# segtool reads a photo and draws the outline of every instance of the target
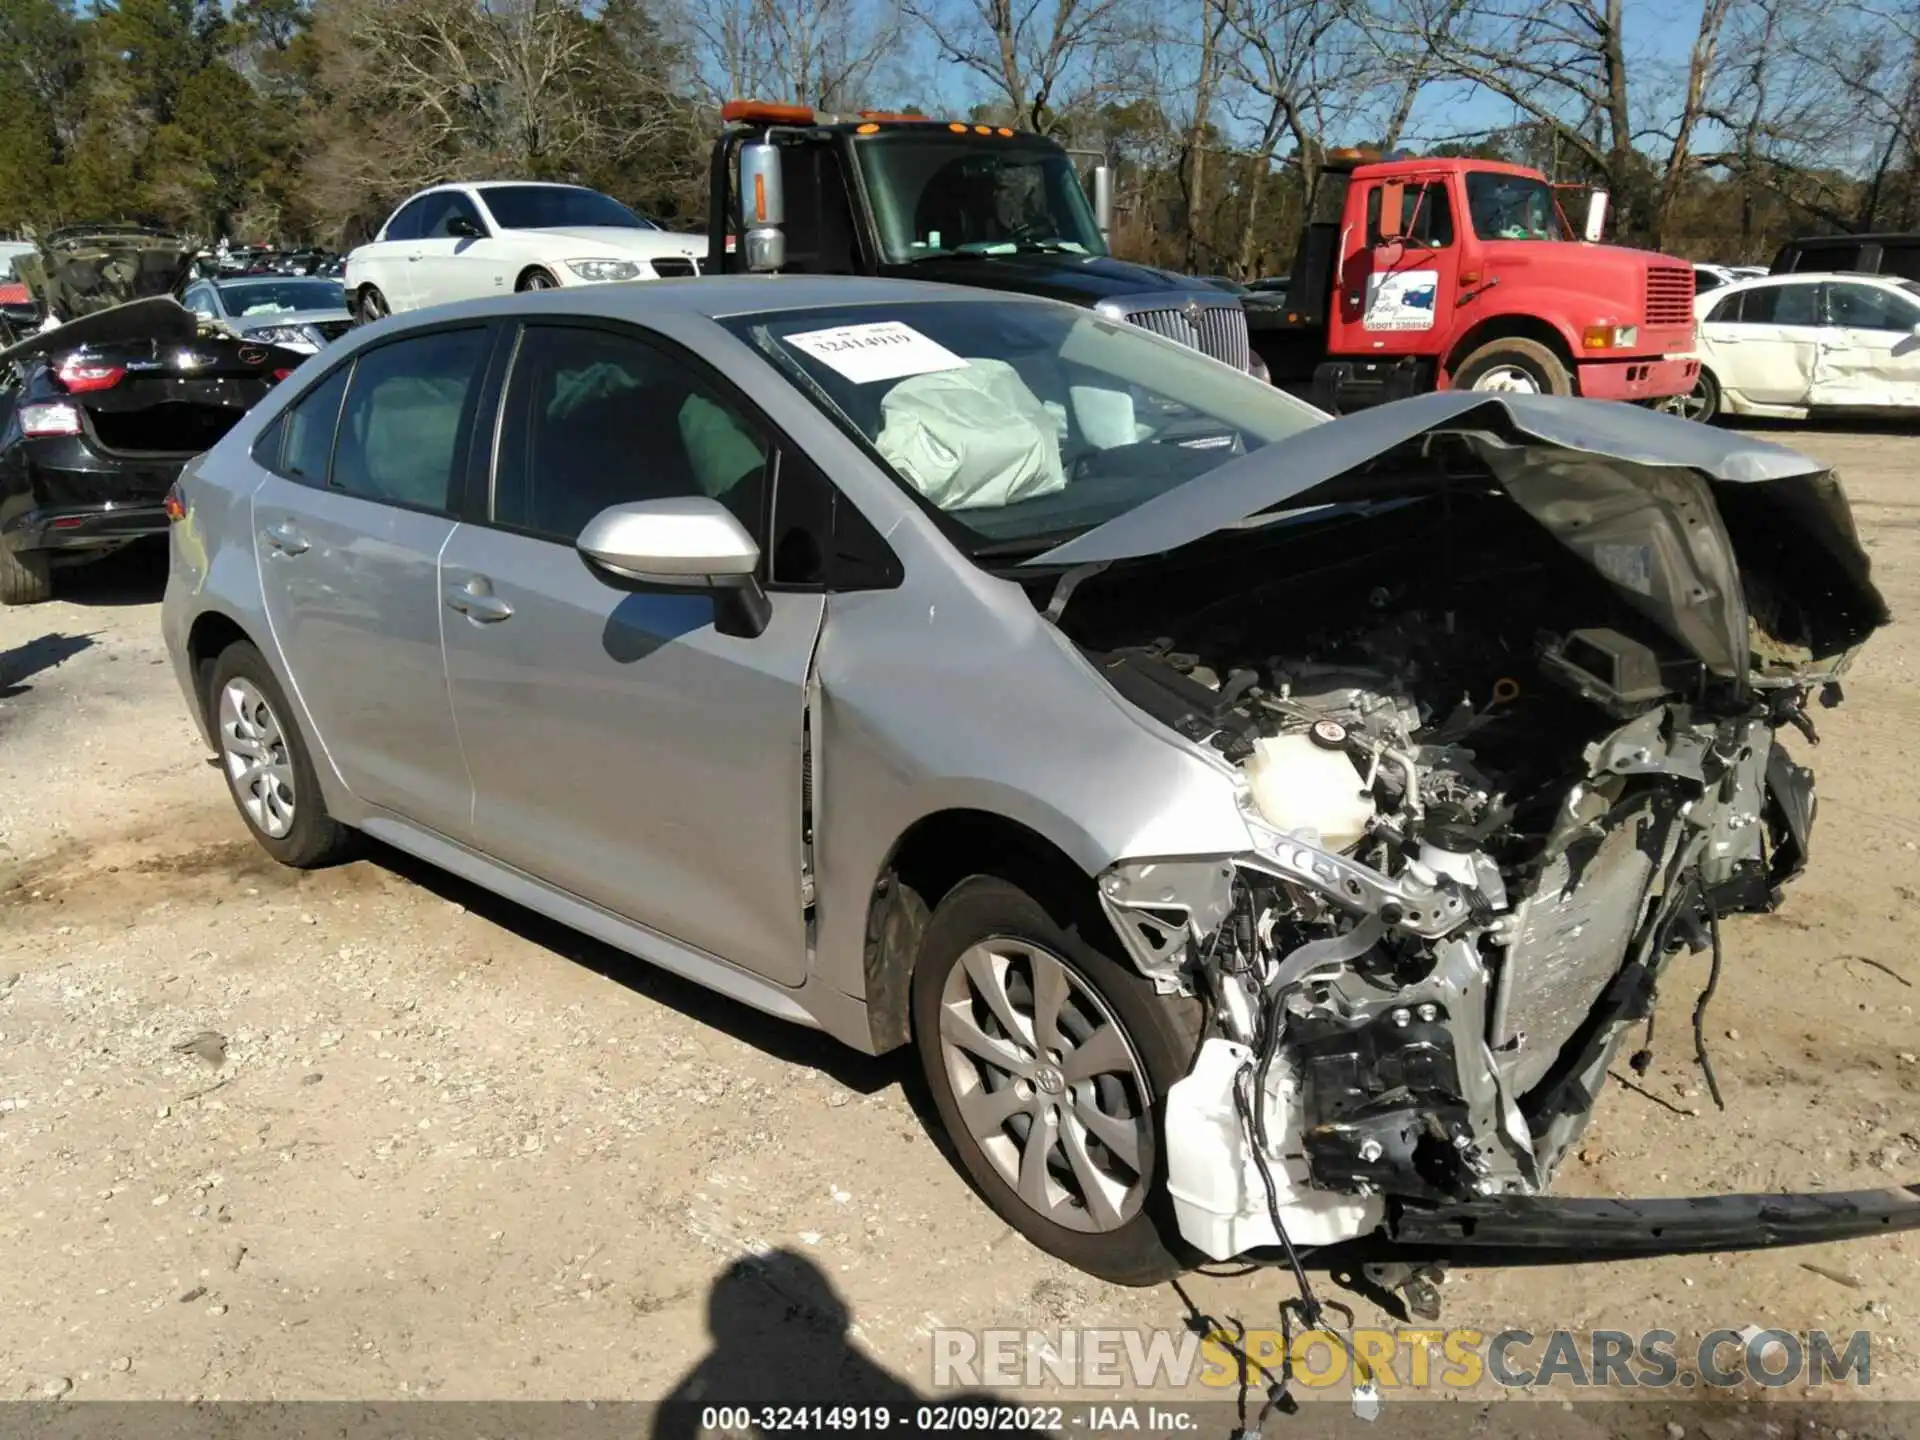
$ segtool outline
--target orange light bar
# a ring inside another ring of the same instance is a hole
[[[857,112],[860,119],[870,121],[925,121],[928,117],[918,112],[889,112],[874,110],[864,110]]]
[[[781,124],[812,125],[816,116],[811,106],[796,104],[783,104],[753,100],[730,100],[721,107],[721,117],[724,123]]]
[[[1378,161],[1380,157],[1378,152],[1357,147],[1343,147],[1330,150],[1327,154],[1327,160],[1339,162],[1357,162],[1361,163]]]

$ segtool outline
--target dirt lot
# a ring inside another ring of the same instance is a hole
[[[925,1132],[904,1059],[867,1060],[687,986],[390,853],[308,877],[279,870],[250,844],[186,718],[156,631],[160,570],[150,557],[71,584],[55,604],[0,613],[0,1245],[0,1395],[84,1398],[660,1398],[700,1370],[709,1399],[767,1365],[820,1377],[884,1371],[925,1392],[934,1327],[1184,1326],[1188,1305],[1173,1288],[1127,1292],[1092,1281],[1036,1253],[977,1201]],[[1920,733],[1920,630],[1901,622],[1870,646],[1816,754],[1823,806],[1811,872],[1779,915],[1727,926],[1729,972],[1711,1022],[1728,1113],[1705,1101],[1684,1031],[1701,960],[1683,961],[1654,1065],[1642,1086],[1622,1071],[1562,1189],[1594,1195],[1874,1186],[1920,1175],[1920,964],[1908,940],[1920,891],[1920,783],[1910,765]],[[1483,1328],[1871,1329],[1874,1391],[1920,1400],[1920,1238],[1764,1254],[1527,1271],[1455,1271],[1445,1289],[1447,1323]],[[1899,616],[1920,611],[1920,438],[1816,431],[1783,438],[1844,467],[1882,586]],[[1288,1288],[1277,1274],[1191,1277],[1183,1289],[1207,1314],[1268,1326]],[[812,1263],[743,1274],[730,1265],[779,1247]],[[845,1302],[852,1344],[837,1338],[827,1286]],[[820,1343],[785,1343],[797,1324]]]

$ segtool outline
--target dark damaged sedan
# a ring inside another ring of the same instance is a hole
[[[187,460],[208,448],[305,356],[206,328],[170,297],[191,264],[191,250],[173,237],[135,227],[96,227],[57,233],[18,266],[51,320],[49,326],[0,350],[0,604],[19,605],[47,599],[55,566],[98,559],[143,536],[166,530],[165,495]]]

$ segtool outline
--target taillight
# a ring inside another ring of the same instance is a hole
[[[271,373],[272,382],[278,383],[285,380],[293,373],[292,368],[275,368]]]
[[[170,522],[178,522],[185,519],[187,511],[179,483],[176,481],[170,488],[163,502],[163,510]]]
[[[124,378],[126,371],[123,366],[108,365],[76,355],[69,355],[62,360],[56,372],[59,379],[70,393],[82,393],[109,389],[115,386]]]
[[[60,402],[28,404],[21,406],[18,412],[23,433],[29,437],[70,436],[82,433],[81,414],[76,406]]]

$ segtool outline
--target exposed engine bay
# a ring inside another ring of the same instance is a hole
[[[1636,554],[1630,524],[1588,540],[1578,518],[1547,519],[1519,488],[1469,482],[1328,506],[1282,523],[1081,575],[1057,622],[1123,697],[1236,769],[1255,850],[1221,864],[1181,860],[1120,864],[1101,877],[1102,904],[1133,960],[1161,989],[1204,997],[1210,1024],[1194,1068],[1167,1100],[1168,1181],[1184,1237],[1220,1260],[1278,1241],[1321,1246],[1373,1231],[1390,1207],[1541,1193],[1588,1122],[1612,1061],[1636,1033],[1644,1069],[1658,998],[1680,1011],[1661,1037],[1710,1069],[1695,1001],[1721,974],[1721,917],[1772,908],[1805,861],[1814,783],[1780,740],[1783,729],[1818,743],[1809,704],[1834,704],[1850,652],[1885,617],[1876,593],[1789,549],[1792,538],[1747,513],[1746,489],[1651,468],[1678,487],[1666,498],[1700,556],[1723,550],[1733,596],[1665,561],[1658,536]],[[1716,652],[1708,614],[1741,624],[1748,654]],[[1682,981],[1669,963],[1690,951],[1712,957]],[[1451,457],[1455,473],[1488,473],[1464,454]]]

